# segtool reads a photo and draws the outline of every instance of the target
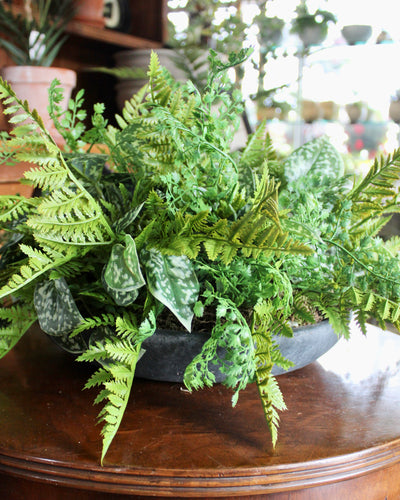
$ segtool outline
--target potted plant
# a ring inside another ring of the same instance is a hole
[[[10,3],[0,2],[0,28],[1,32],[0,45],[9,55],[16,65],[1,68],[0,73],[11,85],[20,98],[29,102],[34,102],[48,128],[52,128],[52,121],[48,118],[47,107],[48,100],[47,93],[50,82],[56,78],[60,80],[65,90],[65,100],[66,104],[76,83],[76,73],[69,69],[51,67],[61,47],[66,39],[65,31],[68,23],[74,15],[75,0],[25,0],[21,2]],[[51,131],[58,141],[62,137],[57,135],[54,127]]]
[[[102,462],[123,417],[135,373],[146,359],[153,365],[151,341],[161,337],[163,357],[169,365],[176,361],[165,342],[178,336],[177,329],[184,330],[176,356],[201,335],[200,349],[187,364],[183,380],[189,390],[213,385],[217,378],[232,389],[233,405],[247,384],[256,382],[273,442],[277,441],[278,411],[286,408],[273,369],[290,370],[291,360],[281,343],[296,346],[298,326],[316,322],[318,330],[311,333],[311,347],[319,343],[321,319],[330,320],[332,337],[349,335],[349,317],[351,310],[363,332],[369,317],[399,326],[400,306],[399,238],[383,242],[377,235],[389,218],[382,215],[398,210],[398,191],[393,185],[400,175],[400,152],[374,163],[365,178],[355,180],[344,175],[342,158],[325,138],[314,140],[280,162],[274,154],[263,122],[242,151],[231,152],[230,145],[241,111],[241,96],[233,92],[225,71],[232,65],[243,61],[247,53],[232,54],[224,63],[211,50],[209,79],[202,93],[190,82],[176,85],[160,67],[155,53],[150,60],[148,88],[133,96],[117,119],[118,126],[107,125],[102,104],[95,105],[91,129],[85,132],[78,118],[82,95],[66,116],[57,106],[62,93],[57,81],[50,88],[50,101],[56,126],[67,142],[64,151],[60,150],[35,112],[18,99],[8,83],[0,80],[0,98],[8,113],[20,110],[12,136],[2,144],[1,159],[28,159],[39,166],[25,173],[25,180],[41,190],[41,195],[30,199],[17,196],[0,196],[1,257],[0,262],[0,297],[4,302],[1,311],[0,356],[6,355],[37,319],[44,332],[83,361],[96,362],[95,370],[85,387],[102,386],[97,402],[106,403],[98,418],[104,423]],[[92,154],[89,144],[103,144],[102,154]],[[164,337],[161,328],[170,330]]]
[[[314,45],[320,45],[326,38],[328,31],[329,22],[336,23],[337,20],[334,14],[326,10],[318,9],[313,12],[310,11],[305,1],[302,1],[296,8],[296,16],[293,20],[290,32],[298,34],[305,48]]]

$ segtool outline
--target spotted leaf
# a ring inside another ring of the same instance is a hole
[[[48,334],[54,336],[64,336],[69,333],[80,324],[83,319],[76,305],[73,297],[66,281],[63,277],[59,279],[51,280],[42,282],[36,285],[34,293],[34,304],[41,329]]]
[[[143,252],[143,263],[145,267],[148,286],[151,293],[156,298],[171,311],[189,332],[191,329],[191,324],[194,314],[193,309],[198,299],[199,289],[199,284],[191,262],[186,256],[175,256],[163,255],[152,248],[149,252]]]
[[[117,304],[122,305],[128,305],[136,300],[138,293],[138,289],[145,285],[145,281],[142,274],[134,240],[130,235],[125,235],[125,246],[119,243],[114,245],[111,254],[110,258],[103,272],[103,285],[108,293],[113,297]]]
[[[344,173],[344,163],[339,153],[332,145],[326,137],[320,137],[311,141],[297,149],[289,156],[283,164],[286,179],[289,184],[294,182],[307,175],[316,174],[320,176],[321,180],[325,178],[330,179],[335,179],[341,177]]]

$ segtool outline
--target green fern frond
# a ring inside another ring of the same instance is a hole
[[[85,389],[89,389],[93,387],[102,385],[110,381],[111,379],[110,373],[105,369],[104,368],[100,368],[94,373],[93,373],[86,383],[84,387]]]
[[[257,375],[257,383],[267,424],[270,431],[273,447],[275,447],[278,435],[278,430],[280,418],[278,412],[281,411],[288,409],[287,408],[278,384],[274,376],[265,374],[263,378],[262,378]]]
[[[0,227],[3,223],[7,223],[11,221],[20,219],[24,216],[30,213],[36,207],[39,202],[39,198],[27,198],[22,196],[0,195]]]
[[[76,358],[77,361],[85,361],[89,362],[98,361],[103,361],[107,359],[108,355],[103,342],[98,341],[96,342],[92,342],[86,351]]]
[[[131,365],[135,360],[136,362],[137,354],[132,343],[128,338],[122,340],[112,339],[114,340],[105,343],[105,348],[109,357],[114,361],[120,362],[122,363]]]
[[[166,78],[165,70],[160,66],[158,55],[152,50],[150,61],[148,73],[151,96],[152,96],[152,101],[162,106],[166,106],[170,99],[172,93],[172,89]]]
[[[103,398],[107,401],[105,406],[98,416],[98,420],[104,424],[101,432],[103,439],[103,445],[101,459],[102,465],[106,454],[120,426],[128,401],[133,381],[137,358],[140,351],[136,350],[132,355],[134,361],[131,366],[126,366],[114,363],[109,365],[107,369],[112,376],[113,381],[115,384],[112,391],[105,389]]]
[[[375,218],[367,220],[363,226],[355,229],[353,232],[354,237],[357,238],[357,236],[363,237],[368,236],[373,237],[377,236],[386,224],[391,220],[391,216],[384,217],[380,216]]]
[[[84,318],[81,322],[72,332],[69,336],[73,337],[85,331],[94,330],[101,327],[110,326],[115,326],[117,317],[110,313],[107,314],[105,313],[100,316],[93,316],[88,318]]]
[[[78,257],[79,253],[75,251],[72,251],[65,255],[60,254],[55,258],[44,252],[37,251],[29,246],[22,245],[22,249],[30,256],[27,262],[24,262],[17,272],[11,276],[7,284],[4,285],[0,290],[0,299],[12,294],[16,294],[25,287],[34,285],[38,279],[54,267],[61,266],[74,258]]]
[[[265,119],[258,126],[255,132],[249,136],[245,147],[240,157],[239,167],[246,167],[253,171],[267,160],[271,151],[269,143],[266,150],[267,123]]]
[[[256,378],[257,385],[263,408],[266,421],[270,431],[274,448],[277,440],[279,421],[279,416],[278,411],[282,411],[286,409],[286,405],[276,379],[271,373],[274,363],[274,359],[283,362],[284,366],[290,366],[278,353],[272,354],[275,348],[272,337],[279,329],[283,319],[282,312],[276,311],[271,302],[263,301],[257,304],[254,308],[252,324],[253,324],[252,333],[255,346]]]
[[[90,377],[85,387],[86,389],[100,384],[104,387],[96,399],[94,403],[107,402],[98,416],[98,421],[104,424],[101,432],[103,439],[101,462],[103,464],[105,456],[120,426],[130,394],[137,362],[140,356],[142,340],[153,334],[155,330],[155,316],[152,309],[139,327],[136,338],[119,340],[115,338],[107,337],[101,342],[95,342],[82,354],[78,357],[78,361],[105,361],[102,368]],[[99,319],[107,321],[111,319],[111,315],[104,315]],[[87,326],[90,320],[85,320]],[[127,324],[127,317],[124,322]]]
[[[0,309],[0,318],[2,325],[0,328],[0,359],[8,353],[17,343],[36,320],[37,318],[33,305],[29,304],[24,304],[22,305],[15,305]]]
[[[394,182],[400,178],[400,149],[385,158],[376,159],[368,172],[353,188],[347,195],[347,199],[352,201],[353,205],[354,223],[353,228],[356,230],[372,217],[381,214],[387,205],[397,203],[398,188],[394,188]],[[368,212],[365,208],[368,203]]]

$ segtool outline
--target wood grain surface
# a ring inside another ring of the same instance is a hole
[[[100,408],[92,405],[97,391],[81,389],[94,367],[76,362],[36,328],[32,329],[0,363],[0,499],[96,499],[157,497],[164,498],[264,498],[280,500],[338,500],[394,500],[400,497],[400,336],[371,326],[367,338],[356,332],[350,341],[342,340],[318,362],[295,372],[279,376],[279,382],[289,410],[282,413],[278,445],[273,450],[255,385],[243,391],[235,408],[230,407],[231,392],[220,385],[190,394],[182,385],[137,380],[120,430],[109,450],[102,468],[99,463],[101,444],[96,418]]]

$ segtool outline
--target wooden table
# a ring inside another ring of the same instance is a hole
[[[289,410],[282,414],[278,446],[273,451],[256,388],[252,386],[242,393],[236,408],[230,406],[230,392],[221,386],[190,394],[177,384],[135,381],[130,404],[119,432],[107,455],[104,468],[99,465],[100,448],[99,427],[94,425],[99,408],[92,405],[96,392],[81,390],[93,367],[76,363],[43,335],[33,329],[0,363],[0,498],[9,500],[116,499],[156,496],[163,498],[265,498],[277,500],[339,500],[393,500],[400,497],[400,337],[371,326],[367,340],[357,333],[350,342],[341,341],[318,362],[296,372],[280,376],[279,381]]]

